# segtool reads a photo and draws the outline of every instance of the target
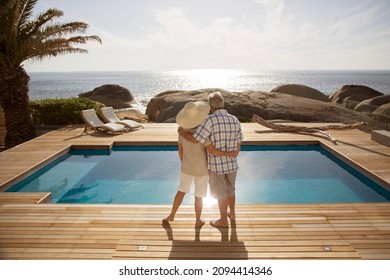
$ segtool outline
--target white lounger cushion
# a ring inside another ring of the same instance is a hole
[[[131,120],[120,120],[116,115],[112,107],[104,107],[100,109],[101,111],[102,116],[107,122],[114,123],[122,124],[131,129],[135,129],[140,128],[143,126],[141,124],[135,121]]]
[[[120,132],[124,130],[126,128],[123,125],[115,123],[108,123],[104,124],[100,126],[99,127],[99,128],[103,128],[113,132]]]

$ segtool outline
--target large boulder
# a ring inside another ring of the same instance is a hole
[[[386,103],[376,108],[376,110],[371,113],[374,115],[381,116],[385,116],[389,119],[386,120],[389,121],[390,115],[390,103]]]
[[[146,111],[146,115],[148,115],[150,121],[157,122],[175,122],[175,118],[177,114],[184,106],[187,102],[203,100],[206,101],[209,93],[215,91],[206,89],[205,90],[185,91],[178,90],[168,91],[159,94],[151,99],[147,106]]]
[[[359,103],[367,99],[370,99],[374,97],[381,96],[384,94],[366,86],[358,85],[344,85],[330,96],[330,98],[331,102],[335,103],[342,104],[344,100],[348,103],[350,103],[346,105],[352,109]]]
[[[184,104],[190,101],[207,100],[209,93],[216,91],[220,91],[224,97],[226,110],[240,119],[240,121],[250,121],[254,113],[265,119],[279,119],[303,122],[337,122],[341,121],[340,116],[345,116],[349,114],[356,115],[358,113],[333,103],[326,102],[299,97],[281,93],[271,93],[258,91],[236,92],[231,92],[220,89],[201,89],[203,90],[183,91],[170,91],[162,93],[152,98],[147,107],[146,112],[150,121],[157,122],[175,122],[175,118],[178,112],[183,108]],[[341,114],[340,110],[345,112]]]
[[[125,88],[118,85],[112,84],[108,84],[96,88],[89,92],[79,94],[79,97],[87,98],[97,102],[99,102],[107,106],[113,107],[114,109],[118,109],[127,108],[134,104],[137,104],[137,102],[129,90]]]
[[[285,85],[281,85],[271,90],[271,92],[274,92],[283,93],[295,96],[303,97],[326,102],[330,102],[330,98],[321,92],[313,88],[304,85],[294,84],[287,84]]]
[[[368,112],[370,113],[374,111],[379,107],[383,105],[388,104],[390,103],[390,95],[383,95],[381,96],[380,96],[365,100],[359,103],[355,108],[356,111],[361,111]]]

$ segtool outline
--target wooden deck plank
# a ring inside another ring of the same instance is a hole
[[[139,211],[135,206],[120,206],[120,212],[116,206],[100,205],[91,207],[95,213],[88,211],[83,212],[79,205],[58,205],[62,210],[55,212],[41,210],[55,208],[55,205],[30,205],[29,212],[30,219],[25,219],[25,213],[18,210],[27,206],[11,204],[1,206],[8,209],[7,213],[0,212],[0,226],[8,230],[0,232],[0,257],[4,259],[124,259],[141,259],[145,258],[158,259],[185,259],[189,258],[204,259],[263,259],[323,259],[388,258],[390,239],[390,233],[376,228],[369,224],[370,219],[364,212],[354,211],[349,215],[360,216],[360,220],[368,221],[367,227],[359,228],[348,227],[341,230],[327,218],[327,214],[319,214],[322,207],[299,205],[289,205],[292,213],[285,209],[283,205],[270,205],[274,210],[263,214],[266,219],[273,221],[274,212],[285,213],[281,220],[286,231],[280,231],[280,227],[272,228],[252,228],[251,223],[256,217],[244,217],[236,226],[226,230],[218,230],[207,224],[198,233],[193,227],[194,214],[189,214],[192,210],[192,205],[183,205],[178,214],[182,220],[173,222],[167,227],[161,223],[162,214],[169,209],[169,205],[146,207],[142,207],[145,213],[149,213],[149,221],[138,220],[133,222],[131,217]],[[312,212],[314,218],[322,217],[329,224],[301,224],[300,216],[303,210],[307,216]],[[370,209],[377,212],[388,208],[387,204],[358,205],[354,204],[355,208]],[[238,213],[257,208],[257,205],[237,205]],[[204,217],[215,217],[216,206],[205,209]],[[97,212],[111,213],[114,223],[108,219],[101,220]],[[8,216],[13,208],[16,212],[12,213],[15,223],[10,222]],[[79,214],[77,227],[74,227],[75,212]],[[335,204],[332,209],[343,209],[347,206]],[[140,251],[141,246],[146,246],[148,252]],[[47,219],[51,223],[42,222],[42,215]],[[72,223],[63,224],[68,218]],[[338,215],[332,210],[331,216]],[[35,221],[34,216],[41,217]],[[43,253],[48,250],[48,255]],[[344,211],[339,212],[344,215]]]
[[[207,224],[200,230],[193,229],[194,214],[192,205],[182,205],[175,220],[168,226],[162,224],[161,219],[170,209],[171,205],[83,205],[42,203],[47,201],[46,194],[18,194],[0,193],[0,259],[361,259],[390,259],[390,203],[355,203],[333,204],[237,205],[237,223],[227,230],[218,230]],[[105,146],[131,144],[138,144],[144,141],[175,145],[177,140],[177,124],[146,124],[143,130],[112,136],[96,133],[81,135],[82,128],[71,127],[52,132],[0,154],[0,189],[4,189],[22,177],[21,173],[29,174],[47,162],[60,155],[72,146],[87,147],[93,145]],[[370,176],[390,187],[390,148],[371,141],[370,135],[357,130],[347,131],[331,131],[332,135],[340,142],[336,146],[320,137],[301,134],[274,133],[256,124],[242,124],[247,145],[253,142],[269,144],[290,143],[321,143],[324,147],[337,151]],[[218,217],[217,206],[204,207],[203,216],[207,221]]]

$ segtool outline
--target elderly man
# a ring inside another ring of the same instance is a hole
[[[192,135],[184,131],[180,132],[183,137],[191,141],[204,143],[209,138],[216,149],[223,151],[230,152],[236,150],[236,156],[240,149],[243,136],[240,123],[236,117],[228,113],[224,108],[224,100],[220,92],[215,92],[210,94],[208,99],[211,109],[211,113],[195,131]],[[235,219],[235,184],[238,166],[236,157],[216,156],[208,153],[208,159],[209,179],[211,195],[218,200],[218,205],[220,213],[220,219],[212,221],[209,223],[215,227],[228,227],[228,215],[232,221]],[[227,212],[229,207],[230,213]]]

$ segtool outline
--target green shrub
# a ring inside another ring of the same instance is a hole
[[[30,101],[30,107],[32,111],[33,119],[35,125],[59,125],[80,124],[84,123],[81,117],[80,112],[82,110],[89,109],[93,109],[97,110],[103,106],[102,104],[83,98],[79,98],[76,97],[72,98],[67,98],[45,99],[33,101]]]

